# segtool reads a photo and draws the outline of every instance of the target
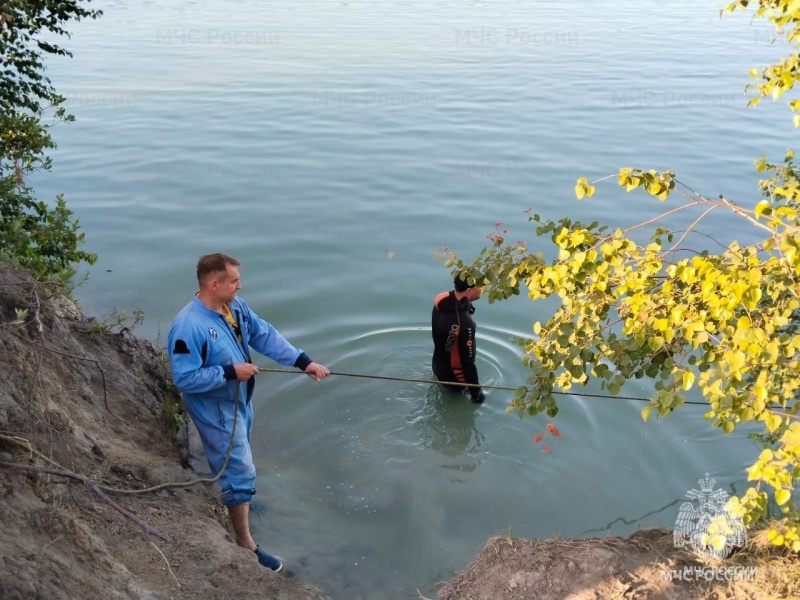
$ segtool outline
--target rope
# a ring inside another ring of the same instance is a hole
[[[146,488],[122,489],[104,485],[91,480],[99,490],[108,493],[124,495],[135,495],[154,492],[162,489],[190,487],[202,483],[213,483],[217,481],[225,470],[229,461],[234,443],[238,410],[238,392],[242,383],[237,383],[237,400],[234,405],[233,424],[223,464],[213,478],[209,477],[196,478],[181,482],[166,482]],[[29,440],[20,437],[0,435],[0,440],[12,443],[28,451],[35,456],[63,471],[69,471],[58,463],[34,448]]]
[[[421,383],[436,384],[452,384],[461,387],[477,387],[485,389],[496,389],[500,390],[517,391],[518,387],[498,385],[491,385],[449,382],[444,382],[434,379],[414,378],[342,372],[330,371],[330,375],[336,375],[349,377]],[[615,396],[592,393],[583,393],[577,394],[568,392],[552,391],[551,394],[571,396],[578,395],[585,397],[639,401],[648,402],[652,401],[648,398],[630,396]],[[259,371],[287,374],[305,374],[304,372],[262,367],[259,366]],[[685,400],[684,404],[708,406],[708,402],[691,401]]]
[[[217,473],[213,478],[209,477],[196,478],[188,481],[180,482],[167,482],[155,485],[151,487],[140,489],[122,489],[105,486],[98,486],[103,490],[109,493],[128,495],[134,495],[152,492],[168,488],[179,488],[190,487],[200,483],[213,483],[217,481],[225,470],[230,459],[235,437],[238,412],[238,404],[239,400],[238,395],[242,385],[240,381],[237,385],[237,396],[234,403],[233,422],[231,434],[226,451],[224,462]]]

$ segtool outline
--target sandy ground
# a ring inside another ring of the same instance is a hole
[[[719,562],[704,562],[694,555],[674,547],[672,530],[649,529],[636,532],[626,539],[618,537],[582,539],[529,540],[498,536],[490,539],[483,550],[468,567],[439,590],[436,600],[529,600],[661,599],[670,600],[793,598],[800,592],[800,576],[796,560],[759,557],[753,552],[743,552]]]
[[[160,351],[126,331],[106,330],[87,320],[52,288],[35,284],[18,272],[0,264],[0,564],[0,598],[4,600],[101,598],[142,600],[227,599],[323,600],[326,594],[291,577],[259,567],[253,554],[234,545],[226,514],[211,486],[201,485],[130,494],[109,493],[108,497],[147,524],[150,533],[109,505],[76,476],[119,489],[137,490],[165,482],[186,482],[197,477],[189,468],[185,428],[177,435],[165,424],[161,404],[173,396]],[[437,589],[420,588],[418,598],[435,597],[440,600],[611,599],[789,598],[800,594],[800,570],[795,559],[767,559],[742,551],[719,566],[739,568],[749,579],[711,582],[674,576],[706,565],[672,545],[672,532],[645,530],[629,537],[580,540],[524,540],[495,536],[465,570]],[[13,325],[17,309],[29,311],[22,325]],[[382,589],[375,589],[372,598],[383,599]],[[72,473],[73,479],[45,470]]]

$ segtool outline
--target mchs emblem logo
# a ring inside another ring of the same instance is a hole
[[[706,473],[704,478],[699,480],[700,490],[693,489],[685,493],[687,497],[698,502],[696,506],[690,502],[684,502],[680,507],[674,530],[674,546],[681,548],[689,546],[696,552],[704,557],[721,559],[727,557],[735,547],[744,546],[747,541],[747,534],[741,515],[728,504],[728,493],[721,489],[714,490],[715,481]]]
[[[217,331],[213,326],[209,326],[207,331],[209,336],[212,341],[216,341],[217,340],[219,335]]]

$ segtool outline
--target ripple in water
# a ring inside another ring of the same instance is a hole
[[[451,458],[460,456],[473,457],[478,455],[486,438],[478,423],[481,412],[503,414],[511,393],[501,390],[487,390],[488,399],[486,405],[475,405],[464,395],[448,391],[436,384],[430,367],[432,344],[429,327],[400,326],[375,330],[345,339],[341,362],[335,366],[334,371],[368,373],[378,376],[400,377],[419,381],[369,380],[359,386],[359,396],[369,399],[353,410],[359,414],[359,423],[346,427],[341,433],[344,442],[350,446],[352,453],[375,452],[374,442],[378,441],[385,463],[401,462],[414,450],[432,450],[438,454]],[[511,338],[519,337],[512,332],[483,328],[479,330],[477,363],[482,384],[515,386],[524,381],[524,368],[520,363],[521,352]],[[376,431],[381,431],[380,440],[376,439]],[[369,364],[368,370],[356,366]],[[369,443],[365,445],[365,436],[369,437]],[[475,469],[472,462],[467,468]],[[449,462],[446,468],[454,468]]]

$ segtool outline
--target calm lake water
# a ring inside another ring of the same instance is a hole
[[[430,312],[433,295],[450,287],[449,273],[433,255],[442,243],[468,258],[477,254],[496,220],[509,228],[509,236],[545,250],[522,213],[529,206],[544,216],[634,224],[664,207],[653,200],[603,183],[591,201],[576,202],[572,189],[577,176],[596,178],[629,166],[675,170],[682,181],[713,197],[720,193],[747,206],[758,200],[753,161],[761,152],[778,161],[795,139],[784,103],[747,109],[743,92],[747,70],[779,55],[767,28],[742,16],[720,18],[715,1],[600,0],[593,3],[436,1],[100,1],[104,18],[72,27],[74,59],[50,59],[49,74],[78,121],[55,129],[54,171],[31,182],[45,195],[63,192],[86,233],[86,247],[101,257],[76,293],[87,315],[143,308],[147,320],[136,332],[162,344],[172,318],[196,290],[193,271],[198,255],[223,250],[243,261],[243,297],[297,345],[336,371],[416,378],[430,377]],[[537,537],[626,534],[642,526],[674,526],[679,502],[707,471],[728,491],[740,491],[757,449],[740,432],[726,438],[699,417],[700,407],[687,407],[660,421],[641,423],[638,402],[564,396],[556,422],[562,433],[548,456],[530,441],[547,420],[506,414],[507,393],[491,390],[483,407],[446,396],[432,385],[333,376],[317,385],[301,375],[261,374],[257,387],[254,450],[259,470],[259,515],[252,520],[256,540],[283,556],[300,577],[339,599],[397,599],[434,594],[441,583],[466,565],[488,537],[501,532]],[[533,321],[546,319],[554,303],[515,298],[500,304],[478,303],[479,371],[485,383],[515,386],[526,380],[512,336],[527,335]],[[711,230],[721,241],[753,235],[744,223],[720,213]],[[625,386],[623,394],[646,397],[652,389],[641,379]]]

